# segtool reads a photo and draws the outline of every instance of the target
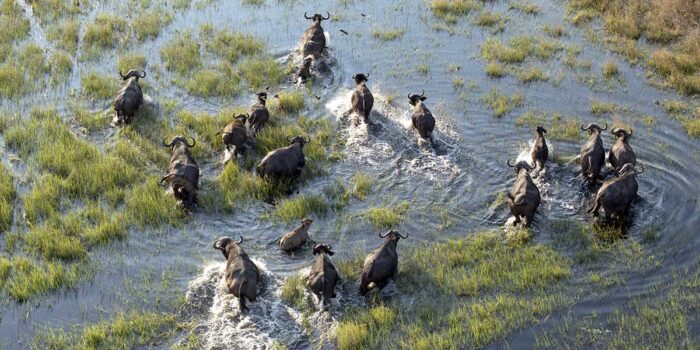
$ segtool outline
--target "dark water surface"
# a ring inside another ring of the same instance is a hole
[[[306,98],[306,116],[331,120],[341,136],[347,139],[344,159],[331,165],[328,176],[319,177],[298,190],[303,193],[321,193],[323,188],[361,172],[373,175],[373,192],[365,202],[352,201],[346,210],[315,219],[310,232],[316,242],[332,242],[338,261],[378,245],[377,231],[357,216],[365,207],[410,202],[409,214],[399,230],[412,233],[406,244],[457,237],[482,229],[504,228],[510,216],[507,206],[491,207],[498,193],[509,190],[515,175],[505,160],[525,157],[535,134],[531,128],[515,126],[515,117],[528,110],[554,112],[577,117],[583,123],[619,120],[635,127],[631,144],[647,171],[638,176],[639,194],[626,240],[628,244],[641,243],[645,229],[658,227],[658,239],[641,245],[645,257],[652,256],[661,263],[645,269],[628,269],[629,262],[610,262],[610,274],[620,268],[624,282],[621,287],[595,293],[583,273],[574,273],[572,293],[583,291],[582,300],[570,309],[573,314],[606,313],[633,297],[648,295],[651,284],[692,263],[698,254],[698,185],[700,176],[698,139],[690,139],[677,121],[670,119],[655,101],[683,98],[647,85],[645,69],[631,66],[609,52],[584,40],[582,30],[568,26],[561,1],[534,1],[543,10],[536,17],[508,9],[508,2],[484,5],[510,16],[504,33],[495,34],[461,19],[454,34],[433,29],[438,22],[425,1],[309,1],[289,3],[268,0],[263,6],[242,5],[237,1],[214,1],[200,9],[196,5],[178,13],[157,39],[136,48],[147,55],[149,63],[163,66],[157,50],[178,31],[190,29],[197,33],[202,23],[211,22],[214,27],[251,33],[265,42],[279,61],[300,60],[296,45],[309,23],[302,14],[329,11],[337,19],[323,24],[330,37],[331,72],[317,81]],[[97,262],[94,279],[70,290],[53,293],[38,301],[20,305],[11,301],[0,306],[0,348],[24,348],[36,332],[47,327],[67,327],[106,319],[117,310],[148,308],[187,292],[186,312],[201,319],[198,327],[207,348],[269,348],[276,340],[295,348],[308,348],[333,332],[339,312],[312,316],[315,338],[305,334],[299,313],[279,301],[279,287],[284,277],[309,267],[312,257],[307,250],[294,257],[282,256],[272,241],[297,223],[275,225],[261,218],[271,207],[258,202],[228,215],[215,216],[199,213],[182,230],[168,229],[163,232],[130,232],[128,240],[92,251],[91,260]],[[522,83],[512,76],[492,80],[486,74],[479,47],[490,35],[503,39],[524,34],[541,35],[544,24],[563,24],[568,34],[560,39],[564,44],[578,44],[583,50],[579,58],[592,60],[591,74],[601,81],[593,86],[580,82],[575,71],[563,64],[564,51],[551,60],[526,62],[523,67],[539,66],[551,77],[549,82]],[[579,186],[577,163],[551,162],[547,174],[537,181],[544,196],[533,229],[537,243],[567,240],[554,224],[562,220],[588,222],[593,219],[585,214],[590,198]],[[259,302],[253,305],[251,315],[243,317],[232,309],[238,302],[225,292],[220,273],[225,262],[210,246],[217,236],[246,236],[245,250],[263,267],[267,282]],[[26,112],[39,101],[66,110],[62,97],[81,88],[79,74],[95,70],[111,74],[118,55],[114,53],[98,61],[76,62],[77,69],[66,86],[45,89],[15,102],[3,101],[0,107],[11,112]],[[155,102],[167,98],[181,101],[183,110],[217,112],[226,107],[251,104],[253,97],[244,94],[233,101],[195,98],[170,84],[165,70],[159,79],[149,79],[147,93]],[[369,86],[376,99],[372,117],[378,128],[355,127],[343,121],[342,113],[349,108],[353,73],[370,72]],[[425,90],[426,103],[437,119],[437,150],[418,144],[410,126],[410,109],[405,95]],[[482,99],[495,86],[504,92],[524,95],[524,105],[502,118],[494,118]],[[623,81],[606,90],[600,76],[600,65],[609,56],[618,60]],[[630,109],[616,117],[591,115],[590,100],[615,102]],[[576,155],[583,141],[550,141],[550,153],[562,160]],[[372,38],[372,29],[400,28],[406,31],[398,40],[385,42]],[[84,19],[86,23],[99,12],[118,9],[121,2],[107,1],[95,6]],[[532,344],[532,332],[528,328],[508,338],[510,345]],[[32,38],[51,49],[37,20],[32,20]],[[654,115],[658,122],[650,128],[642,124],[641,115]],[[207,164],[204,176],[212,179],[221,169]],[[3,162],[9,164],[10,155],[0,139]],[[338,303],[351,302],[353,297],[340,292]],[[606,149],[612,147],[612,135],[602,136]],[[539,327],[551,327],[562,318],[557,316]],[[428,74],[418,73],[418,65],[428,64]],[[464,86],[453,87],[454,79],[463,79]]]

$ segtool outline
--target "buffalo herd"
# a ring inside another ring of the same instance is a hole
[[[596,216],[602,206],[606,219],[622,219],[627,215],[638,191],[636,176],[644,171],[644,167],[636,168],[636,157],[629,143],[633,131],[615,127],[611,132],[617,139],[606,157],[614,175],[602,183],[588,212]],[[541,200],[541,193],[531,175],[532,170],[543,171],[549,158],[549,152],[545,135],[548,131],[541,125],[536,127],[536,137],[530,153],[534,169],[527,160],[514,163],[508,160],[507,165],[515,170],[516,178],[511,190],[507,193],[508,203],[515,225],[524,221],[525,226],[531,225]],[[227,261],[225,279],[229,291],[239,299],[241,312],[247,310],[246,301],[256,301],[261,276],[258,267],[242,248],[243,236],[237,241],[224,236],[216,241],[212,247],[221,251]],[[197,204],[200,168],[189,150],[197,143],[192,137],[190,143],[184,136],[176,136],[162,146],[171,147],[171,157],[167,173],[160,182],[167,181],[175,197],[186,206]],[[378,236],[384,240],[380,246],[369,253],[363,263],[359,284],[359,293],[365,296],[372,288],[381,289],[397,276],[398,266],[397,244],[399,240],[409,238],[394,230]],[[269,123],[270,115],[266,105],[268,94],[266,89],[256,94],[257,100],[249,109],[247,114],[235,115],[219,134],[227,151],[233,151],[233,158],[240,156],[247,142],[255,139],[256,135]],[[256,168],[258,175],[273,180],[293,179],[300,176],[305,165],[304,145],[312,141],[307,136],[289,136],[288,145],[271,151],[264,156]],[[314,244],[312,250],[315,257],[307,278],[307,288],[318,297],[322,308],[327,309],[332,298],[336,297],[335,288],[340,277],[330,258],[334,253],[329,244]],[[581,131],[588,132],[588,140],[580,149],[580,175],[585,184],[592,185],[603,179],[606,156],[601,135],[608,127],[595,124],[581,125]],[[321,23],[330,18],[330,14],[308,16],[305,12],[304,17],[314,22],[304,33],[300,44],[303,62],[296,75],[297,81],[304,82],[310,78],[312,63],[320,59],[326,48],[326,38]],[[138,79],[146,77],[146,72],[132,69],[124,75],[119,73],[125,83],[113,101],[118,123],[130,124],[144,99]],[[427,98],[424,91],[419,94],[408,94],[412,127],[423,139],[432,141],[436,119],[424,103]],[[362,122],[369,125],[374,98],[367,84],[369,75],[359,73],[352,76],[356,85],[351,95],[351,111]],[[278,241],[280,251],[290,253],[302,249],[305,243],[310,242],[309,229],[314,220],[304,218],[299,227],[285,234]]]

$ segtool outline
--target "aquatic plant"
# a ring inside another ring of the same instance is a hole
[[[187,31],[174,35],[160,50],[160,54],[164,62],[166,69],[173,71],[186,76],[190,74],[202,65],[199,41],[194,38],[191,32]]]
[[[292,91],[284,91],[277,94],[277,100],[272,103],[271,105],[274,109],[283,113],[284,114],[290,114],[298,112],[304,107],[304,97],[302,93],[298,91],[294,90]]]
[[[16,194],[13,176],[4,165],[0,164],[0,233],[3,233],[9,230],[13,220],[14,205],[13,204]]]
[[[404,201],[399,203],[395,206],[389,207],[385,206],[368,208],[362,215],[377,229],[388,228],[392,228],[398,225],[402,221],[403,221],[410,206],[409,203]]]
[[[137,13],[133,20],[133,26],[136,38],[140,42],[158,37],[162,28],[170,24],[173,19],[172,13],[162,8],[156,8],[143,11]]]
[[[303,194],[295,197],[283,199],[277,202],[271,216],[282,221],[287,222],[295,220],[299,220],[305,217],[312,217],[325,215],[329,208],[328,202],[321,195],[309,195]]]
[[[498,118],[502,117],[514,109],[523,105],[523,96],[519,94],[515,94],[511,96],[509,96],[499,90],[494,86],[491,91],[487,95],[482,98],[482,101],[491,108],[493,112],[493,116]]]
[[[82,76],[81,79],[82,90],[85,95],[97,99],[107,99],[113,97],[118,90],[117,80],[118,76],[114,77],[102,75],[97,72],[93,71],[87,74]]]
[[[373,38],[377,39],[384,42],[396,40],[404,35],[405,31],[404,29],[394,28],[387,28],[381,29],[377,28],[373,28],[371,33]]]

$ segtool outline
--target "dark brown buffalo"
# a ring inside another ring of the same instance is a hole
[[[312,25],[304,32],[301,42],[302,48],[302,56],[306,57],[311,54],[316,60],[321,56],[326,47],[326,40],[323,29],[321,25],[321,21],[330,19],[330,15],[328,12],[326,18],[319,14],[314,14],[311,18],[305,12],[304,17],[313,21]]]
[[[307,281],[307,287],[320,298],[322,307],[327,310],[330,304],[330,299],[336,297],[335,286],[339,279],[339,276],[330,258],[334,254],[330,245],[322,244],[324,245],[316,244],[313,248],[313,253],[316,257],[310,271]]]
[[[605,162],[605,153],[600,135],[601,131],[607,130],[607,123],[604,128],[602,128],[596,124],[590,124],[587,126],[581,125],[581,130],[589,132],[589,138],[587,143],[582,146],[580,156],[581,174],[584,180],[591,184],[595,182],[600,176],[600,174]]]
[[[511,212],[515,218],[514,225],[520,223],[522,218],[526,219],[525,225],[529,226],[533,221],[535,213],[540,203],[541,199],[539,190],[528,173],[532,169],[524,160],[512,166],[509,159],[507,165],[516,169],[517,176],[516,180],[511,190],[508,194],[508,204]]]
[[[256,94],[258,98],[258,102],[250,107],[247,120],[246,125],[250,133],[249,137],[253,137],[269,122],[269,112],[266,106],[266,101],[268,97],[267,92],[263,91]]]
[[[409,102],[414,108],[411,116],[412,122],[412,126],[419,134],[424,139],[431,138],[435,125],[435,120],[431,112],[427,108],[423,102],[428,98],[424,96],[424,90],[420,95],[416,94],[408,95]]]
[[[213,244],[213,248],[221,251],[224,256],[227,260],[227,264],[225,272],[225,277],[227,286],[230,292],[239,299],[239,305],[241,312],[248,311],[245,302],[246,298],[252,302],[256,301],[258,283],[262,281],[257,267],[240,245],[244,239],[241,236],[238,243],[227,237],[221,237]]]
[[[121,89],[117,92],[117,96],[113,99],[113,107],[116,112],[119,122],[123,122],[125,124],[129,124],[143,101],[143,95],[142,90],[138,82],[139,78],[145,78],[147,73],[143,70],[139,71],[132,69],[123,76],[120,71],[119,74],[125,82]]]
[[[288,138],[290,145],[286,147],[281,148],[271,151],[264,157],[256,168],[259,175],[264,177],[268,177],[276,179],[287,178],[295,178],[299,176],[305,164],[305,157],[303,151],[303,145],[311,141],[309,138],[305,138],[298,136],[292,139]]]
[[[365,74],[359,73],[352,76],[356,84],[356,87],[353,92],[351,97],[352,111],[360,117],[365,123],[369,123],[369,116],[374,104],[374,99],[372,94],[366,85],[368,78]]]
[[[392,230],[383,235],[379,234],[379,238],[385,238],[381,246],[371,251],[365,259],[360,280],[359,293],[364,296],[370,289],[370,284],[377,288],[381,289],[385,287],[389,279],[394,279],[398,270],[398,266],[397,243],[400,238],[406,239],[409,235],[401,236],[396,230]]]
[[[199,166],[193,158],[188,148],[195,146],[195,141],[192,137],[192,143],[188,144],[185,138],[181,136],[176,136],[168,143],[163,142],[164,146],[172,148],[172,154],[167,175],[161,179],[161,183],[168,180],[175,196],[179,200],[188,205],[197,204],[197,199],[198,181],[200,173]]]
[[[633,201],[637,196],[638,186],[636,175],[642,173],[644,169],[637,171],[631,163],[625,163],[618,173],[618,177],[606,180],[597,193],[594,204],[588,211],[588,212],[598,217],[598,212],[601,207],[604,209],[606,219],[613,217],[621,219],[627,215]]]
[[[537,136],[531,152],[532,159],[538,169],[543,169],[548,159],[548,147],[544,135],[547,131],[544,127],[540,125],[536,129]]]
[[[231,152],[231,146],[234,146],[234,157],[242,153],[243,147],[247,141],[248,135],[246,127],[246,123],[248,116],[247,114],[242,114],[235,117],[234,120],[227,124],[222,132],[216,134],[222,134],[222,141],[228,151]]]
[[[611,166],[617,171],[619,171],[623,165],[628,163],[636,166],[636,157],[634,152],[629,144],[629,139],[633,133],[632,129],[628,132],[621,128],[614,128],[610,132],[617,137],[617,140],[610,150],[608,158]]]

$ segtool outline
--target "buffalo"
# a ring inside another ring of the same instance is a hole
[[[302,56],[306,57],[310,55],[317,59],[321,56],[326,47],[326,40],[324,31],[321,25],[321,21],[330,19],[330,14],[327,12],[326,18],[319,14],[315,14],[310,18],[305,11],[304,17],[313,21],[313,23],[304,33],[301,40],[302,52]]]
[[[222,141],[228,151],[231,152],[231,146],[234,146],[234,156],[240,155],[247,140],[248,136],[246,127],[246,123],[248,116],[247,114],[242,114],[234,117],[234,120],[227,124],[222,132],[216,134],[222,134]]]
[[[424,90],[420,95],[416,94],[408,95],[409,102],[414,108],[411,116],[412,122],[412,126],[419,134],[424,139],[431,138],[435,125],[435,120],[431,112],[427,108],[423,102],[428,98],[424,96]]]
[[[510,164],[510,159],[507,163],[509,167],[515,168],[517,174],[517,178],[511,190],[507,195],[509,208],[515,219],[513,226],[521,222],[521,217],[526,219],[525,225],[529,226],[533,221],[535,213],[541,201],[540,191],[534,183],[528,172],[533,169],[524,160],[514,165]]]
[[[167,175],[161,179],[161,185],[164,181],[168,180],[176,198],[184,203],[189,205],[197,203],[197,194],[200,169],[197,163],[193,158],[188,148],[195,146],[196,141],[192,137],[192,143],[188,144],[186,139],[181,136],[176,136],[168,144],[163,140],[163,145],[172,148],[172,154]]]
[[[627,214],[633,200],[637,197],[638,186],[636,175],[643,172],[644,168],[638,171],[634,167],[631,163],[626,163],[620,169],[617,177],[605,181],[598,191],[593,205],[587,212],[598,217],[598,212],[602,205],[605,212],[605,216],[608,221],[612,217],[621,218]]]
[[[368,78],[365,74],[359,73],[352,76],[356,84],[356,87],[352,94],[351,100],[352,106],[352,111],[362,118],[365,123],[369,123],[369,116],[373,106],[374,99],[372,94],[366,85]]]
[[[581,125],[581,130],[588,131],[589,135],[590,135],[587,143],[582,146],[580,156],[581,174],[585,181],[589,183],[593,183],[599,178],[601,170],[605,162],[605,153],[600,135],[601,131],[607,130],[607,123],[604,128],[602,128],[596,124],[590,124],[587,126]]]
[[[339,275],[329,257],[334,255],[331,245],[323,244],[316,244],[313,248],[313,253],[316,257],[309,273],[307,281],[307,287],[320,298],[322,307],[326,310],[330,303],[330,299],[336,297],[335,286],[339,279]]]
[[[285,234],[279,241],[280,249],[286,252],[290,252],[299,248],[309,239],[308,231],[310,226],[313,222],[313,219],[306,218],[300,221],[301,226]]]
[[[364,296],[370,290],[370,284],[372,284],[380,289],[384,288],[387,284],[389,279],[394,279],[398,270],[397,244],[400,238],[404,239],[408,238],[408,233],[404,236],[400,235],[397,231],[392,230],[383,235],[380,232],[379,237],[384,239],[383,244],[379,247],[370,252],[364,261],[362,272],[360,280],[359,293]]]
[[[548,159],[548,147],[544,135],[548,131],[541,125],[536,127],[536,132],[537,134],[536,139],[531,151],[531,154],[533,161],[538,169],[543,169],[545,164]]]
[[[249,110],[249,115],[246,122],[246,126],[250,132],[250,137],[254,137],[260,129],[261,129],[268,123],[269,119],[269,112],[266,106],[266,101],[268,96],[267,92],[263,91],[256,94],[258,98],[258,102],[251,106]]]
[[[302,67],[299,70],[297,74],[297,80],[299,83],[303,83],[307,81],[311,76],[311,73],[310,68],[313,62],[313,56],[309,56],[304,59]]]
[[[617,137],[617,140],[610,150],[608,158],[610,165],[616,170],[620,170],[623,165],[628,163],[636,166],[636,157],[634,152],[629,144],[629,139],[633,133],[632,129],[628,132],[621,128],[614,128],[610,132]]]
[[[142,70],[140,71],[130,69],[125,76],[119,72],[119,74],[125,83],[119,91],[113,101],[113,106],[119,121],[125,124],[129,124],[143,101],[143,95],[142,90],[138,83],[138,78],[146,78],[146,72]]]
[[[286,177],[290,177],[294,178],[299,176],[305,164],[305,157],[303,151],[303,147],[306,143],[310,142],[310,138],[305,138],[298,136],[288,140],[290,145],[285,147],[279,148],[269,152],[261,161],[257,167],[257,171],[260,176],[278,179]]]
[[[230,292],[239,299],[239,307],[242,312],[248,310],[245,303],[246,298],[252,302],[256,301],[258,284],[261,280],[260,274],[258,268],[243,249],[240,246],[243,240],[242,235],[237,243],[231,238],[225,237],[219,238],[213,245],[214,249],[220,250],[227,260],[227,264],[225,272],[225,277],[227,286]]]

